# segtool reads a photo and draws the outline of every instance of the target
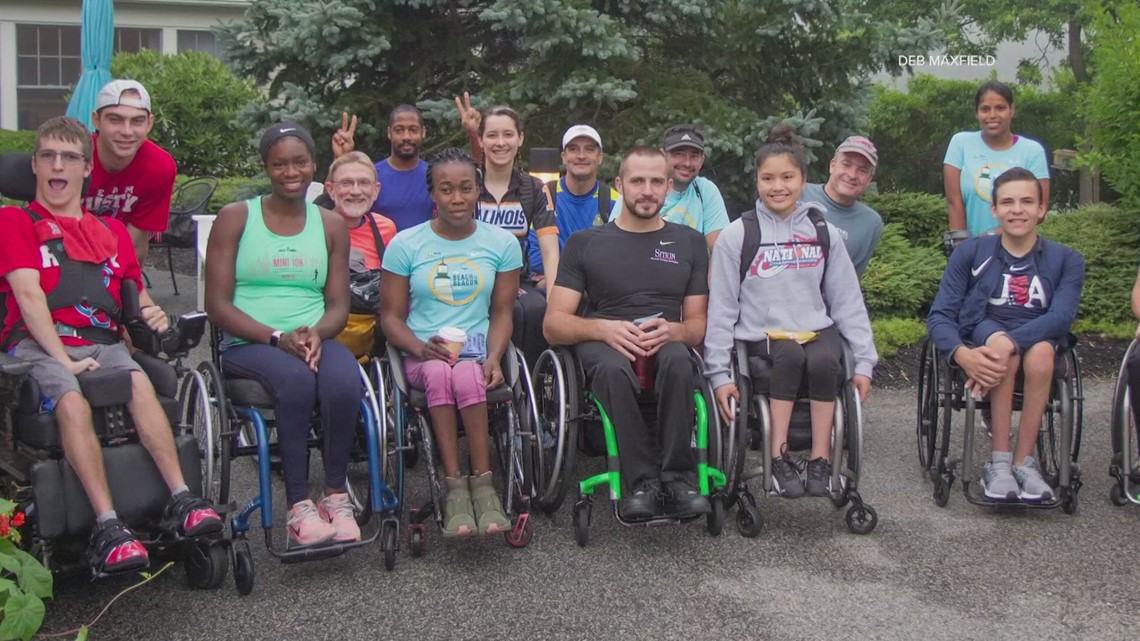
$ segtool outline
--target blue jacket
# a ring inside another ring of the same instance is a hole
[[[974,237],[965,241],[952,252],[927,320],[928,332],[938,350],[946,354],[968,341],[975,327],[986,317],[989,296],[999,285],[1003,269],[998,268],[1000,235]],[[1039,277],[1048,281],[1047,289],[1053,293],[1046,313],[1007,333],[1021,352],[1044,339],[1060,340],[1063,345],[1077,311],[1085,273],[1085,262],[1080,253],[1068,246],[1040,237],[1032,250]]]

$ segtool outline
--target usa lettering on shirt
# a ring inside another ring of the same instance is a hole
[[[1010,273],[1003,273],[1003,280],[1002,289],[999,295],[989,299],[989,304],[995,306],[1016,306],[1033,309],[1046,309],[1048,305],[1048,298],[1043,283],[1037,275],[1030,276],[1026,274]],[[1010,268],[1011,272],[1019,271],[1014,268]],[[1025,265],[1021,270],[1028,269]]]

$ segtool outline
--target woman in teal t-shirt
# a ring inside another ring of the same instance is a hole
[[[511,528],[491,480],[486,389],[503,384],[502,360],[512,332],[511,312],[518,289],[522,258],[518,240],[509,232],[473,218],[481,187],[474,160],[458,149],[447,149],[431,160],[427,172],[428,190],[439,211],[435,219],[396,234],[384,253],[381,286],[381,325],[388,342],[405,353],[403,366],[410,385],[425,391],[430,419],[446,477],[447,495],[443,508],[444,536],[505,532]],[[466,331],[466,342],[456,358],[436,334],[443,327],[454,327]],[[470,476],[461,476],[457,440],[457,411],[462,416],[470,457]]]
[[[946,194],[950,230],[968,230],[972,237],[996,230],[998,223],[991,211],[992,181],[1010,167],[1022,167],[1032,172],[1041,184],[1045,203],[1049,197],[1049,172],[1044,148],[1038,141],[1011,133],[1011,124],[1015,111],[1012,89],[1000,82],[990,81],[981,85],[974,96],[975,114],[981,131],[966,131],[955,134],[948,145],[943,166],[944,189]]]
[[[266,196],[229,204],[219,212],[209,237],[206,264],[205,303],[210,322],[225,332],[220,367],[230,377],[258,380],[273,398],[288,510],[287,543],[292,548],[361,539],[346,485],[347,466],[363,391],[355,358],[335,337],[345,325],[349,308],[347,231],[341,216],[306,202],[304,197],[315,170],[312,136],[297,124],[285,123],[269,128],[261,139],[260,152],[272,191]],[[317,504],[310,499],[308,481],[308,439],[310,420],[318,400],[324,444],[325,490]]]

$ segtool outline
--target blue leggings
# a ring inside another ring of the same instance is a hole
[[[318,371],[315,375],[303,360],[280,349],[262,344],[244,344],[227,349],[222,355],[222,368],[225,375],[256,380],[266,388],[276,401],[275,410],[279,450],[283,467],[287,502],[289,506],[309,498],[307,441],[313,408],[319,403],[321,424],[324,440],[323,454],[326,488],[345,488],[348,458],[354,436],[363,391],[356,360],[345,346],[334,339],[327,339],[322,342]]]

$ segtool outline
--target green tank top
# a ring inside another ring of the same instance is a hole
[[[261,197],[246,200],[248,215],[237,249],[233,302],[236,307],[263,324],[287,332],[299,326],[315,324],[325,312],[324,289],[327,274],[328,254],[322,218],[318,206],[307,202],[305,213],[305,224],[301,232],[292,236],[279,236],[265,226],[261,204]],[[228,335],[227,346],[246,342]]]

